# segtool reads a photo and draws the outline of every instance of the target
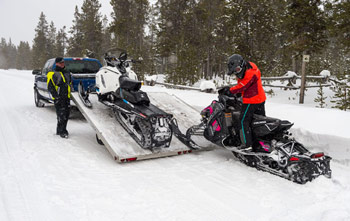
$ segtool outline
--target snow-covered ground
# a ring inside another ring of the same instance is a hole
[[[316,109],[313,102],[315,91],[308,89],[304,105],[298,104],[295,92],[273,89],[276,95],[267,99],[266,107],[267,115],[289,120],[295,123],[293,131],[294,135],[312,151],[324,151],[333,158],[331,165],[334,176],[330,179],[320,177],[310,183],[300,185],[276,176],[247,167],[236,160],[230,152],[222,149],[172,157],[121,164],[116,163],[106,149],[96,143],[94,131],[81,115],[75,112],[68,124],[70,139],[62,139],[55,135],[56,117],[54,107],[35,108],[33,96],[33,76],[30,71],[0,70],[0,220],[165,220],[350,220],[350,135],[349,131],[350,113],[333,109]],[[192,91],[178,90],[155,86],[143,88],[147,91],[164,91],[176,95],[196,108],[200,109],[210,104],[217,95]]]

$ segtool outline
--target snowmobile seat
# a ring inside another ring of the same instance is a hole
[[[136,104],[143,104],[148,106],[150,103],[149,97],[148,97],[147,93],[146,93],[141,90],[136,91],[130,90],[122,90],[122,92],[120,92],[120,87],[117,91],[118,94],[122,94],[122,96],[123,98],[131,103]]]
[[[269,117],[258,115],[254,115],[254,118],[252,123],[253,129],[253,133],[258,136],[263,136],[269,134],[274,131],[277,131],[286,130],[292,127],[293,125],[294,124],[290,122],[285,120],[281,120],[276,118]]]
[[[121,76],[119,79],[120,84],[120,88],[125,89],[131,91],[137,91],[141,88],[141,84],[142,85],[140,81],[134,80],[129,78],[125,76]]]
[[[276,123],[280,121],[280,119],[269,117],[255,114],[254,115],[253,119],[254,118],[253,122],[258,121],[267,121],[264,123],[272,123],[276,122]]]
[[[294,124],[286,120],[282,120],[275,118],[269,117],[258,115],[254,115],[253,125],[254,124],[256,124],[257,125],[265,122],[267,124],[272,124],[274,123],[279,125],[279,128],[288,129]]]

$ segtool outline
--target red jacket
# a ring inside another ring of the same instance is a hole
[[[251,62],[248,63],[253,67],[251,68],[246,70],[245,74],[243,79],[241,79],[237,78],[238,81],[236,86],[230,88],[230,92],[234,94],[237,93],[242,93],[243,101],[244,104],[256,104],[264,102],[266,100],[266,96],[264,90],[262,86],[261,76],[261,72],[255,64]]]

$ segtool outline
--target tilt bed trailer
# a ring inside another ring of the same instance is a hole
[[[152,150],[141,148],[122,126],[116,120],[112,109],[99,102],[96,94],[90,94],[89,98],[92,104],[92,109],[85,106],[79,96],[78,92],[72,92],[72,99],[80,111],[96,132],[97,137],[101,140],[113,157],[118,162],[127,162],[131,161],[149,159],[180,155],[193,152],[194,150],[190,149],[173,135],[171,143],[169,147]],[[199,112],[187,104],[177,97],[164,92],[148,92],[151,103],[165,111],[172,114],[177,121],[181,131],[185,132],[187,128],[197,123],[200,116]],[[203,150],[209,150],[213,148],[213,146],[207,142],[201,145],[208,147]]]

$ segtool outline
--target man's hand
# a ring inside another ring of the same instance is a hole
[[[54,99],[54,104],[55,104],[59,103],[60,99],[58,97]]]

